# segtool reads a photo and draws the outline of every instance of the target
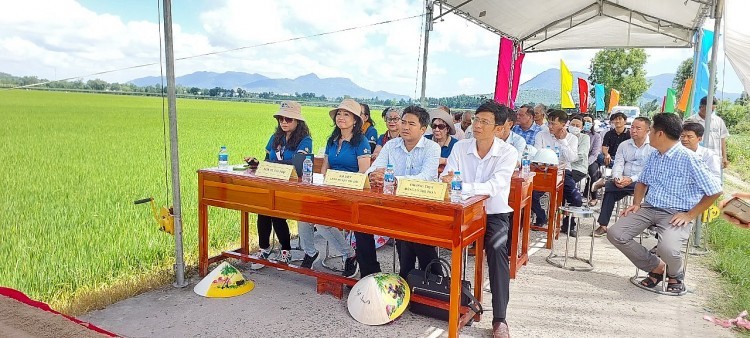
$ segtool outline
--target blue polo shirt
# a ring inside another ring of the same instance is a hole
[[[277,149],[272,148],[274,137],[274,135],[272,135],[267,144],[266,149],[269,154],[269,161],[274,162],[285,161],[289,161],[293,159],[294,154],[298,152],[307,153],[312,153],[312,138],[308,136],[301,140],[296,148],[286,148],[286,137],[282,138],[281,146]],[[278,158],[277,151],[278,151],[282,158]]]
[[[377,130],[372,125],[368,127],[368,128],[364,133],[365,139],[366,137],[367,142],[375,144],[376,142],[377,144],[378,135]]]
[[[452,151],[454,144],[458,142],[458,140],[450,135],[450,141],[448,145],[446,146],[441,146],[441,158],[448,158],[450,155]],[[433,135],[425,135],[424,137],[431,140]]]
[[[348,141],[343,141],[340,150],[338,148],[338,140],[335,140],[332,144],[328,143],[326,147],[325,152],[329,165],[329,169],[352,172],[359,172],[358,158],[361,156],[371,156],[370,145],[365,136],[361,136],[361,140],[356,146]]]

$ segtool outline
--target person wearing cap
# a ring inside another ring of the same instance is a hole
[[[490,196],[485,202],[486,214],[486,229],[484,237],[484,246],[487,258],[490,289],[492,295],[493,337],[509,337],[509,331],[506,319],[510,283],[509,258],[506,244],[509,236],[509,214],[513,211],[508,204],[511,179],[516,164],[517,154],[515,148],[495,137],[498,128],[504,128],[508,113],[508,108],[493,101],[487,101],[477,108],[473,121],[474,138],[459,141],[454,147],[444,171],[440,176],[442,182],[451,182],[455,173],[459,172],[463,182],[463,195],[469,196],[480,195]]]
[[[430,119],[430,116],[424,108],[412,105],[405,108],[401,118],[401,136],[386,143],[378,157],[366,172],[372,185],[382,187],[386,165],[392,164],[397,181],[402,178],[430,181],[436,181],[440,157],[440,145],[423,137]],[[424,271],[432,260],[438,257],[434,246],[400,240],[396,242],[400,265],[399,275],[405,279],[418,261],[420,269]],[[431,269],[433,273],[440,274],[441,268],[437,265],[433,265]],[[446,132],[445,129],[435,129],[435,132]]]
[[[277,121],[276,129],[266,145],[267,161],[272,162],[290,162],[296,153],[307,154],[311,152],[313,144],[309,129],[301,113],[301,105],[294,101],[283,101],[278,112],[274,116]],[[277,259],[281,263],[289,263],[291,259],[290,233],[286,219],[258,214],[257,218],[258,240],[260,249],[254,258],[268,259],[272,253],[270,247],[270,239],[272,227],[281,246],[281,252]],[[254,263],[249,267],[256,270],[264,267],[264,264]],[[245,161],[252,160],[249,156]]]
[[[369,105],[362,103],[361,106],[361,117],[363,121],[362,127],[362,132],[365,137],[370,145],[370,152],[373,153],[377,145],[378,133],[375,127],[374,128],[375,123],[371,117]]]
[[[401,113],[398,107],[388,107],[383,111],[382,116],[386,124],[387,128],[386,132],[378,137],[377,142],[376,148],[373,152],[372,159],[375,160],[385,143],[395,138],[399,137],[399,133],[401,125]]]
[[[338,107],[328,112],[335,124],[334,129],[326,143],[324,160],[320,171],[324,176],[328,169],[342,171],[363,173],[369,168],[371,156],[370,146],[362,131],[362,106],[353,99],[344,99]],[[375,254],[375,244],[373,235],[363,234],[355,232],[357,243],[356,251],[353,251],[350,245],[344,238],[340,230],[327,226],[317,225],[317,230],[344,256],[344,266],[343,277],[354,277],[361,267],[361,276],[380,271]],[[309,262],[310,268],[319,256],[314,247],[312,225],[305,222],[298,222],[303,225],[299,229],[300,236],[306,255],[310,255]],[[365,264],[360,263],[361,258]],[[307,267],[303,259],[303,265]],[[309,254],[314,252],[314,256]]]
[[[458,140],[450,135],[455,135],[455,126],[451,123],[452,119],[449,113],[441,109],[431,109],[429,113],[431,123],[431,127],[433,131],[433,135],[426,135],[425,138],[433,141],[439,145],[441,150],[439,165],[444,165],[453,148],[453,147]]]
[[[710,143],[710,149],[720,156],[722,160],[722,168],[726,168],[729,162],[728,160],[726,148],[726,140],[729,135],[728,130],[722,118],[714,111],[711,116],[711,130],[706,137],[704,141]],[[707,101],[707,97],[702,97],[699,103],[699,110],[698,114],[692,116],[685,121],[702,124],[705,128],[705,124]],[[712,107],[715,111],[717,104],[717,101],[714,97]]]

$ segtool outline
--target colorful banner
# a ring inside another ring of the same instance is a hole
[[[677,105],[677,109],[683,112],[687,112],[687,108],[689,105],[690,96],[693,84],[693,80],[694,79],[690,78],[686,80],[684,84],[682,93],[681,93],[679,101]]]
[[[514,45],[512,40],[502,37],[501,39],[498,58],[498,64],[494,98],[496,102],[504,105],[509,106],[509,90],[511,86],[511,66],[513,62]]]
[[[665,97],[665,105],[664,112],[673,113],[675,113],[676,103],[676,90],[672,88],[668,88],[667,93]]]
[[[603,84],[595,84],[595,108],[597,112],[606,110],[605,109],[605,90]]]
[[[515,109],[515,103],[517,96],[519,86],[523,60],[526,54],[521,52],[522,50],[520,44],[517,50],[517,54],[513,69],[513,83],[512,83],[510,107],[511,109]]]
[[[660,109],[660,113],[664,113],[665,111],[666,100],[666,96],[663,96],[662,99],[661,107]]]
[[[560,91],[561,99],[561,108],[565,109],[568,108],[575,108],[575,104],[572,98],[572,94],[573,80],[572,73],[568,69],[562,59],[560,60],[561,92]]]
[[[612,110],[611,109],[619,104],[620,94],[620,92],[614,89],[611,89],[609,102],[608,111]]]
[[[699,57],[699,61],[697,69],[697,74],[695,74],[695,89],[694,100],[691,105],[692,109],[690,114],[685,113],[688,116],[698,112],[700,99],[708,95],[709,79],[709,69],[708,65],[709,61],[709,52],[712,48],[714,32],[703,29],[703,33],[701,41],[701,48]]]
[[[589,87],[587,81],[581,78],[578,78],[579,97],[579,101],[580,103],[579,108],[582,113],[586,113],[588,108]]]

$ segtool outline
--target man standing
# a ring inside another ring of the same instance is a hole
[[[578,138],[574,135],[567,132],[566,127],[568,116],[563,110],[551,110],[548,115],[549,126],[549,130],[542,131],[536,135],[535,147],[541,150],[548,147],[559,152],[559,165],[565,168],[565,173],[563,193],[564,199],[572,206],[578,207],[582,206],[582,197],[580,192],[576,186],[572,173],[572,163],[578,160]],[[536,216],[536,225],[543,228],[547,222],[547,215],[540,203],[540,199],[544,192],[534,191],[532,195],[532,210]],[[568,231],[568,217],[566,216],[561,227],[561,231],[567,233]],[[570,236],[577,237],[576,223],[571,223]]]
[[[644,171],[638,178],[635,188],[633,204],[624,211],[621,218],[607,231],[607,239],[641,270],[649,271],[648,276],[639,283],[645,287],[654,287],[662,281],[662,275],[666,268],[668,279],[667,292],[680,293],[685,290],[683,279],[684,274],[681,247],[689,238],[693,220],[711,205],[722,193],[721,184],[709,171],[705,164],[678,142],[682,129],[681,120],[677,115],[669,113],[658,113],[653,118],[653,126],[649,134],[650,144],[656,149],[647,160]],[[654,227],[658,234],[657,254],[654,254],[633,239],[649,227]]]
[[[594,231],[594,236],[599,237],[603,236],[607,231],[607,227],[616,203],[623,198],[634,193],[635,186],[648,158],[655,149],[650,146],[648,136],[650,130],[651,122],[647,117],[637,117],[633,122],[630,129],[630,134],[631,138],[619,145],[615,158],[612,174],[613,180],[606,183],[605,187],[605,191],[598,221],[599,227]]]
[[[400,137],[391,140],[384,145],[379,155],[372,165],[365,173],[369,175],[370,181],[373,186],[382,186],[385,168],[389,164],[393,165],[395,174],[399,178],[406,178],[430,181],[436,181],[441,152],[441,147],[436,143],[423,137],[430,119],[429,115],[425,109],[417,106],[409,106],[402,111]],[[438,256],[434,246],[397,240],[397,247],[399,254],[400,268],[399,275],[406,279],[418,259],[420,269],[425,270],[430,262]],[[440,267],[435,265],[433,272],[440,274]],[[371,248],[373,256],[375,254],[374,239]]]
[[[691,122],[688,122],[683,125],[683,130],[680,137],[681,144],[693,152],[696,157],[705,163],[710,171],[721,181],[721,161],[720,156],[713,151],[700,145],[704,134],[704,126],[700,124]]]
[[[517,134],[521,136],[525,139],[527,145],[534,145],[537,133],[541,131],[541,127],[534,123],[534,116],[535,118],[533,107],[529,105],[523,105],[518,109],[517,118],[517,124],[513,127],[512,131]]]
[[[707,138],[708,139],[706,144],[710,144],[710,149],[720,156],[722,160],[722,168],[726,168],[729,162],[728,161],[726,147],[726,140],[729,135],[729,133],[724,121],[714,111],[711,115],[711,130]],[[685,121],[687,122],[695,122],[705,127],[706,110],[707,102],[707,97],[703,97],[700,101],[698,114],[692,116]],[[717,103],[716,99],[714,98],[712,107],[715,111]]]
[[[473,121],[474,138],[460,141],[456,143],[441,177],[442,181],[447,183],[452,180],[455,171],[460,171],[463,182],[463,195],[490,195],[485,203],[487,216],[484,243],[489,271],[490,288],[492,296],[493,320],[493,337],[510,337],[506,318],[506,313],[509,296],[509,260],[507,246],[509,227],[509,213],[513,211],[508,205],[511,177],[513,173],[517,157],[515,148],[495,137],[495,133],[504,126],[508,115],[508,108],[493,101],[488,101],[477,108]]]

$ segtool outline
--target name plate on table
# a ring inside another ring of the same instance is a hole
[[[325,175],[324,182],[325,185],[351,189],[361,190],[365,188],[370,188],[368,177],[363,173],[358,173],[334,170],[327,170]]]
[[[448,185],[446,183],[409,179],[399,179],[396,194],[398,196],[404,196],[432,200],[443,201],[447,196],[448,191],[447,189]]]
[[[290,165],[277,163],[267,162],[264,161],[259,164],[257,169],[255,175],[259,177],[270,178],[275,179],[288,180],[291,178],[296,178],[296,173],[294,169],[294,166]]]

